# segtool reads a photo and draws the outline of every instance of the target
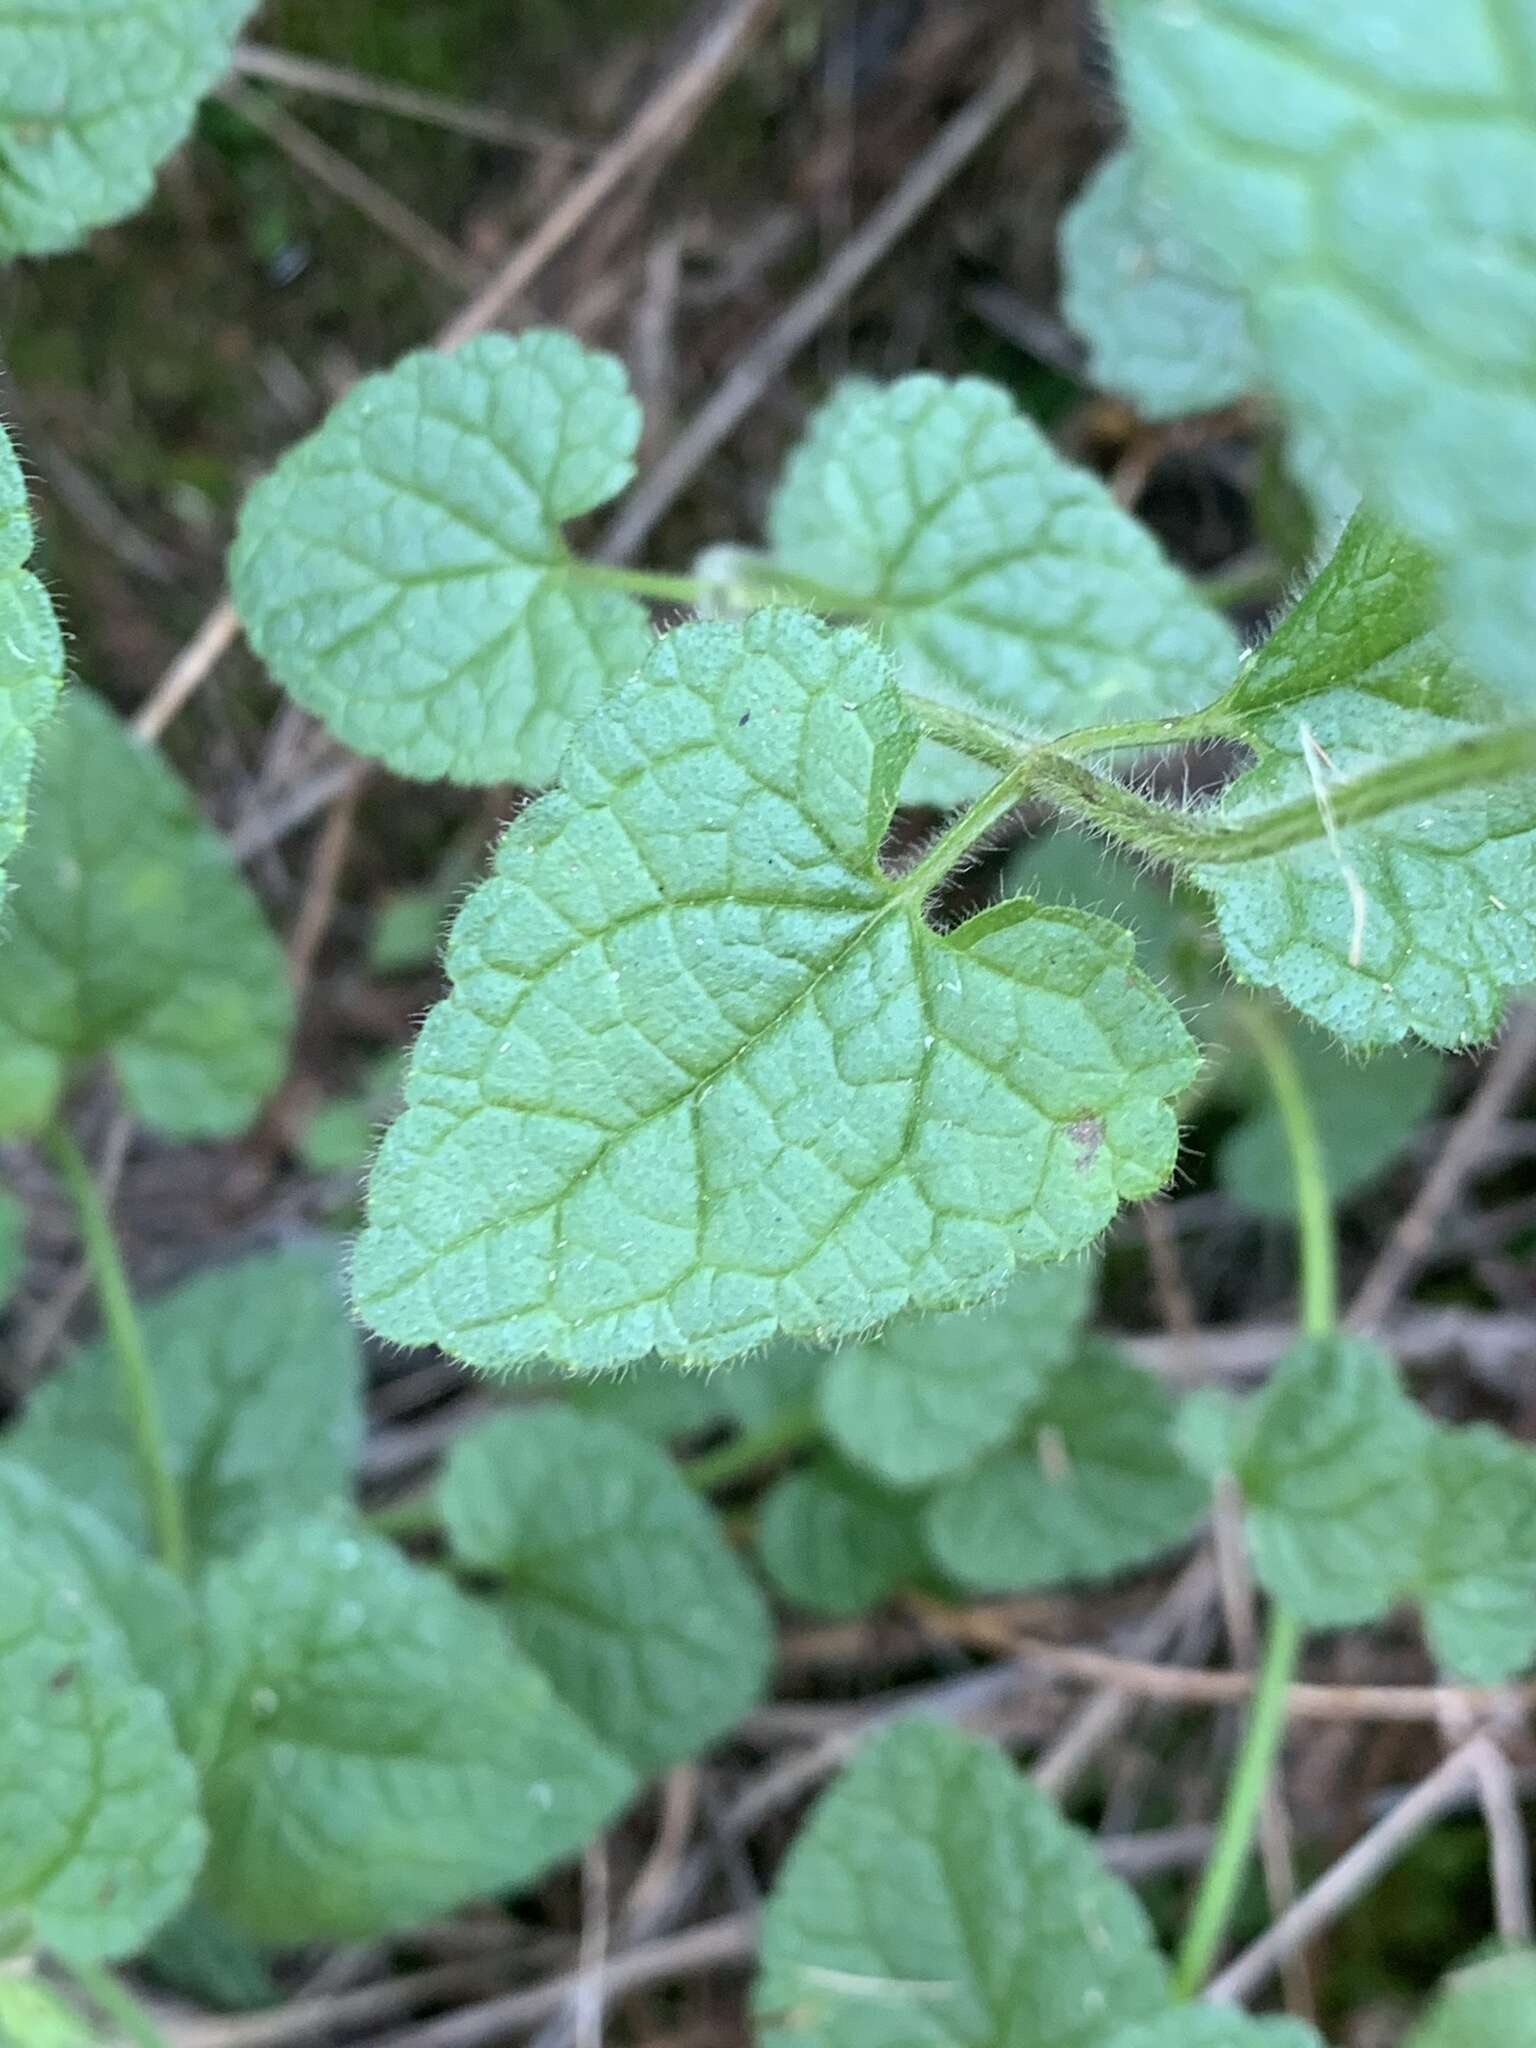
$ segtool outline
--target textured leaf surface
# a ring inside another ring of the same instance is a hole
[[[1291,2019],[1256,2019],[1232,2008],[1185,2005],[1149,2022],[1137,2024],[1114,2035],[1107,2048],[1325,2048],[1322,2038],[1311,2026]]]
[[[1498,1683],[1536,1662],[1536,1453],[1489,1426],[1436,1430],[1427,1448],[1425,1462],[1430,1508],[1418,1586],[1429,1642],[1438,1662],[1473,1683]]]
[[[768,1490],[757,1511],[755,1538],[762,1565],[777,1592],[792,1603],[829,1616],[851,1616],[880,1603],[899,1590],[933,1576],[921,1535],[918,1506],[913,1500],[882,1487],[860,1472],[827,1459],[809,1469],[788,1474]]]
[[[830,1358],[820,1388],[821,1417],[829,1433],[850,1458],[894,1486],[920,1486],[970,1465],[978,1455],[1007,1439],[1025,1408],[1040,1395],[1047,1375],[1067,1358],[1088,1305],[1093,1270],[1085,1260],[1020,1271],[999,1301],[969,1311],[898,1319],[879,1338],[839,1351]]]
[[[1536,2048],[1536,1950],[1517,1949],[1476,1961],[1453,1973],[1444,1983],[1426,2019],[1409,2036],[1404,2048]]]
[[[333,1250],[315,1245],[260,1254],[206,1273],[146,1306],[141,1317],[159,1403],[165,1454],[181,1486],[192,1547],[204,1556],[238,1549],[268,1523],[326,1506],[348,1494],[363,1432],[358,1348],[340,1289]],[[74,1497],[88,1500],[138,1543],[147,1545],[149,1532],[118,1375],[106,1344],[87,1346],[36,1391],[8,1447]]]
[[[496,1579],[496,1601],[521,1649],[545,1672],[558,1695],[611,1747],[642,1771],[660,1771],[703,1750],[757,1702],[766,1679],[771,1641],[762,1598],[733,1555],[720,1523],[665,1454],[617,1424],[550,1407],[528,1407],[499,1417],[456,1444],[447,1462],[437,1495],[451,1547],[461,1562]]]
[[[1095,383],[1128,397],[1148,420],[1164,420],[1228,404],[1263,382],[1260,360],[1249,336],[1242,298],[1223,274],[1223,266],[1189,237],[1140,153],[1124,147],[1108,156],[1091,175],[1061,223],[1062,307],[1067,321],[1089,344],[1089,369]]]
[[[124,1955],[138,1946],[182,1902],[195,1874],[203,1847],[192,1768],[176,1749],[165,1701],[135,1676],[121,1640],[83,1574],[62,1568],[54,1546],[12,1533],[0,1558],[0,1791],[0,1912],[24,1915],[39,1942],[77,1960]]]
[[[1016,1444],[941,1486],[930,1504],[924,1526],[938,1564],[964,1584],[1006,1591],[1104,1577],[1148,1560],[1187,1537],[1206,1506],[1206,1491],[1186,1465],[1173,1440],[1173,1402],[1155,1379],[1096,1341],[1050,1379],[1043,1398],[1024,1415]]]
[[[1293,1049],[1318,1129],[1329,1192],[1340,1201],[1372,1181],[1399,1155],[1431,1112],[1445,1071],[1439,1058],[1419,1047],[1387,1052],[1366,1060],[1352,1058],[1320,1033],[1295,1034]],[[1260,1216],[1291,1219],[1296,1205],[1290,1157],[1281,1121],[1267,1085],[1241,1121],[1221,1142],[1216,1163],[1218,1181],[1233,1198]]]
[[[651,638],[645,610],[630,598],[584,581],[560,537],[562,523],[609,500],[630,480],[641,417],[618,361],[557,332],[535,329],[514,339],[485,335],[449,355],[427,350],[358,385],[247,499],[232,557],[232,590],[251,641],[281,683],[349,745],[412,777],[542,785],[551,781],[575,719],[639,666]]]
[[[155,171],[191,128],[197,104],[227,69],[237,31],[252,8],[252,0],[53,0],[44,8],[29,0],[0,0],[0,263],[19,254],[46,254],[72,246],[91,230],[136,210],[149,196]]]
[[[33,551],[34,536],[23,476],[6,434],[0,424],[0,902],[3,906],[5,867],[23,832],[38,730],[50,712],[62,678],[64,663],[62,636],[44,587],[25,567]],[[4,42],[4,4],[0,1],[0,50]]]
[[[82,1497],[67,1496],[30,1468],[8,1456],[0,1458],[0,1555],[14,1543],[45,1557],[56,1580],[87,1587],[107,1627],[118,1634],[137,1673],[162,1690],[170,1690],[190,1651],[192,1619],[186,1588],[132,1545]],[[4,1438],[7,1452],[14,1448],[14,1435]]]
[[[847,596],[847,608],[871,620],[900,661],[903,684],[921,693],[1006,714],[1034,732],[1051,736],[1094,723],[1199,708],[1220,693],[1236,667],[1236,644],[1226,623],[1198,599],[1144,528],[1121,510],[1097,479],[1063,461],[1002,389],[984,381],[916,375],[884,387],[856,383],[833,394],[788,465],[769,512],[770,541],[778,564]],[[951,804],[981,787],[983,772],[925,744],[905,789],[911,799]]]
[[[1526,193],[1536,179],[1536,4],[1531,0],[1384,0],[1344,15],[1327,0],[1111,1],[1126,94],[1144,147],[1154,153],[1182,212],[1246,288],[1253,329],[1275,388],[1337,447],[1369,495],[1445,558],[1459,643],[1477,670],[1529,700],[1534,690],[1529,652],[1536,625],[1536,294],[1532,288]]]
[[[668,635],[635,683],[593,718],[566,759],[561,790],[522,813],[456,924],[447,959],[454,992],[428,1019],[407,1080],[407,1110],[383,1144],[354,1275],[360,1308],[382,1333],[496,1367],[535,1357],[601,1367],[655,1352],[699,1364],[731,1358],[783,1331],[809,1340],[862,1330],[900,1310],[949,1308],[1003,1285],[1017,1263],[1059,1257],[1091,1240],[1123,1199],[1151,1192],[1171,1168],[1177,1131],[1166,1101],[1193,1073],[1192,1047],[1171,1009],[1132,968],[1130,936],[1083,914],[1009,902],[940,937],[922,919],[923,880],[891,880],[877,854],[913,744],[881,652],[858,631],[831,632],[801,613],[762,611],[741,625],[699,624]]]
[[[1166,877],[1144,871],[1134,860],[1087,833],[1062,825],[1025,842],[1009,857],[1004,870],[1004,892],[1027,894],[1047,904],[1072,905],[1094,912],[1130,929],[1136,937],[1139,963],[1154,981],[1181,994],[1197,984],[1196,959],[1201,947],[1201,923],[1186,904],[1176,899]]]
[[[553,1697],[544,1676],[513,1653],[492,1613],[467,1601],[441,1576],[407,1564],[389,1545],[320,1520],[271,1532],[238,1560],[214,1565],[205,1583],[205,1649],[196,1706],[187,1715],[212,1837],[203,1890],[210,1903],[258,1941],[362,1938],[430,1918],[482,1893],[519,1887],[590,1839],[630,1793],[632,1777]]]
[[[1342,1336],[1303,1342],[1288,1353],[1260,1393],[1240,1409],[1197,1396],[1183,1430],[1188,1449],[1211,1471],[1231,1469],[1242,1489],[1253,1568],[1266,1589],[1303,1622],[1316,1627],[1342,1626],[1379,1618],[1407,1590],[1428,1520],[1424,1460],[1430,1424],[1403,1394],[1391,1357],[1364,1339]]]
[[[870,1742],[818,1806],[789,1851],[764,1917],[760,1975],[753,1999],[764,2048],[1099,2048],[1116,2027],[1159,2013],[1167,2001],[1165,1974],[1140,1906],[1128,1889],[1103,1871],[1088,1839],[1070,1826],[997,1748],[947,1727],[911,1721]]]
[[[1295,1006],[1346,1043],[1361,1048],[1389,1044],[1410,1032],[1447,1048],[1488,1037],[1496,1026],[1506,990],[1536,981],[1536,778],[1524,775],[1403,807],[1276,856],[1193,871],[1212,896],[1229,961],[1241,978],[1276,988]],[[1250,664],[1224,703],[1258,758],[1225,794],[1219,813],[1229,822],[1332,786],[1353,776],[1467,735],[1496,717],[1496,701],[1454,664],[1435,631],[1439,610],[1432,570],[1423,552],[1361,514],[1346,530],[1330,564]],[[1362,910],[1347,883],[1351,873],[1360,887]]]
[[[46,1122],[71,1069],[100,1055],[110,1054],[124,1098],[139,1118],[169,1137],[233,1134],[246,1126],[282,1074],[291,1020],[291,1000],[282,953],[226,847],[158,756],[135,740],[100,700],[75,689],[50,723],[40,755],[29,835],[11,865],[10,929],[0,949],[0,1130],[36,1127]]]

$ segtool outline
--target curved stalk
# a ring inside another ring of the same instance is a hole
[[[158,1396],[114,1227],[88,1164],[71,1134],[60,1124],[49,1131],[44,1145],[56,1166],[77,1212],[85,1254],[110,1347],[117,1363],[119,1386],[157,1556],[177,1576],[186,1576],[189,1557],[180,1493],[167,1453]]]

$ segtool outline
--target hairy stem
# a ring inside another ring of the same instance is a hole
[[[1292,1046],[1268,1008],[1252,1003],[1238,1013],[1258,1052],[1282,1125],[1293,1178],[1300,1247],[1301,1323],[1307,1337],[1327,1337],[1336,1326],[1338,1310],[1336,1246],[1332,1203],[1319,1131]]]
[[[111,1349],[117,1363],[119,1388],[157,1556],[175,1575],[186,1576],[188,1549],[179,1489],[168,1458],[158,1396],[114,1227],[88,1164],[69,1131],[56,1124],[44,1142],[76,1209],[86,1259]]]

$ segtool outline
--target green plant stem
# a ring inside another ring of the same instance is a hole
[[[754,1428],[745,1430],[718,1448],[682,1462],[680,1469],[683,1476],[695,1490],[708,1493],[753,1473],[759,1467],[814,1440],[818,1432],[818,1417],[813,1403],[805,1402],[791,1407]]]
[[[1281,1120],[1292,1171],[1300,1245],[1301,1326],[1307,1337],[1327,1337],[1336,1327],[1338,1308],[1337,1263],[1333,1208],[1319,1131],[1292,1046],[1271,1011],[1257,1003],[1240,1010],[1240,1021],[1255,1045]]]
[[[1223,1942],[1251,1851],[1264,1794],[1285,1729],[1287,1692],[1298,1663],[1302,1639],[1300,1624],[1281,1608],[1271,1612],[1266,1644],[1240,1752],[1227,1791],[1212,1853],[1204,1872],[1176,1964],[1174,1985],[1181,1996],[1192,1997],[1202,1985]],[[1256,1048],[1280,1116],[1292,1170],[1300,1243],[1302,1326],[1309,1338],[1325,1338],[1336,1328],[1338,1307],[1337,1268],[1333,1211],[1318,1128],[1292,1046],[1271,1012],[1255,1003],[1241,1011],[1241,1020]]]
[[[44,1141],[75,1207],[88,1266],[113,1355],[117,1362],[120,1391],[157,1556],[176,1576],[186,1576],[188,1549],[180,1493],[168,1458],[157,1393],[114,1227],[88,1164],[69,1131],[56,1124]]]
[[[1298,1662],[1301,1639],[1300,1625],[1281,1609],[1273,1612],[1241,1749],[1228,1787],[1211,1856],[1207,1863],[1175,1965],[1174,1984],[1178,1996],[1192,1998],[1204,1983],[1224,1940],[1235,1900],[1249,1860],[1258,1817],[1273,1761],[1285,1729],[1287,1693]]]
[[[694,576],[668,573],[646,569],[632,569],[584,559],[573,559],[566,567],[566,573],[574,580],[599,587],[616,590],[662,602],[697,605],[710,587],[704,579]]]
[[[59,1965],[91,2002],[137,2048],[168,2048],[167,2037],[152,2016],[114,1975],[97,1962],[70,1961]]]
[[[961,853],[1022,797],[1035,794],[1130,850],[1182,868],[1262,860],[1326,838],[1330,826],[1315,798],[1309,794],[1242,818],[1212,819],[1152,799],[1090,766],[1086,757],[1242,736],[1242,724],[1223,699],[1195,713],[1086,727],[1047,742],[1033,738],[998,718],[904,691],[904,705],[923,734],[997,771],[1002,780],[976,807],[986,806],[987,820],[957,845]],[[1519,721],[1473,733],[1441,747],[1389,762],[1336,784],[1329,792],[1333,826],[1342,830],[1395,810],[1536,769],[1536,721]],[[573,560],[569,573],[585,581],[669,602],[695,605],[710,587],[705,579]],[[743,564],[743,581],[756,581],[763,595],[797,598],[833,615],[876,618],[880,609],[764,561]]]

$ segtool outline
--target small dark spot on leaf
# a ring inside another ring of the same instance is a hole
[[[751,714],[750,708],[741,714],[738,720],[738,725],[744,727],[748,724]]]
[[[48,1682],[50,1692],[56,1693],[64,1691],[73,1683],[77,1675],[78,1668],[74,1663],[62,1665],[52,1673]]]
[[[1076,1149],[1078,1170],[1085,1173],[1091,1169],[1104,1140],[1105,1133],[1102,1121],[1096,1116],[1086,1115],[1067,1125],[1067,1134]]]

